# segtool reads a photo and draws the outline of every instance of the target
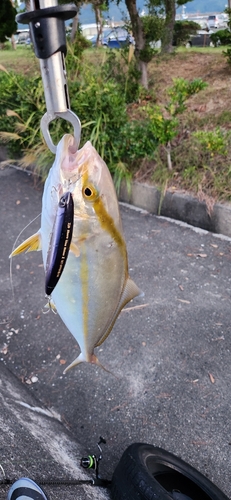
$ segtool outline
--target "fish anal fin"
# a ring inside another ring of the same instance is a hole
[[[110,322],[106,327],[105,333],[95,347],[97,347],[101,345],[106,339],[109,335],[112,329],[119,314],[126,304],[130,301],[137,296],[141,296],[143,294],[141,291],[130,277],[128,277],[124,288],[118,305],[114,313]]]
[[[41,238],[40,231],[38,231],[38,232],[31,236],[22,243],[15,249],[13,251],[10,256],[11,257],[12,257],[24,252],[38,251],[41,250],[42,247],[41,242]]]

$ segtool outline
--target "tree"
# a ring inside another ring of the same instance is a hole
[[[75,5],[77,8],[77,12],[74,18],[73,19],[72,23],[70,39],[71,43],[73,43],[75,39],[76,33],[78,29],[78,22],[80,10],[81,7],[84,2],[84,0],[72,0],[70,3],[70,0],[59,0],[58,3],[61,4],[67,4],[71,3]]]
[[[146,5],[149,10],[148,16],[140,16],[139,11],[136,4],[136,0],[125,0],[126,5],[129,13],[132,31],[135,41],[135,50],[134,54],[136,59],[137,67],[141,75],[140,82],[143,87],[147,89],[148,87],[148,79],[147,68],[148,64],[156,53],[156,51],[153,47],[154,42],[156,42],[161,38],[163,26],[163,19],[159,16],[155,5],[162,0],[154,0],[150,1]]]
[[[108,10],[108,6],[101,0],[91,0],[93,10],[94,10],[97,27],[97,37],[96,44],[97,46],[101,45],[101,37],[103,30],[104,19],[102,15],[102,13]]]
[[[174,28],[176,12],[176,8],[183,5],[188,2],[193,0],[163,0],[163,2],[165,13],[165,23],[163,33],[161,40],[161,53],[170,53],[174,50],[173,45],[173,40]]]
[[[142,20],[139,14],[138,9],[136,4],[136,0],[125,0],[126,5],[128,10],[131,22],[132,30],[135,41],[135,51],[134,53],[136,58],[137,64],[141,74],[141,84],[146,88],[148,88],[147,65],[147,62],[142,60],[142,51],[145,46],[145,38]]]
[[[173,50],[173,33],[175,20],[176,10],[176,1],[174,0],[164,0],[165,14],[165,22],[162,39],[161,40],[161,52],[164,53],[171,53]]]
[[[15,33],[17,29],[17,25],[15,19],[17,12],[14,6],[12,5],[11,0],[1,0],[0,5],[0,42],[3,43],[9,38],[11,37],[13,33]]]

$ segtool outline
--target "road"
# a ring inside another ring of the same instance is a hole
[[[123,206],[121,210],[125,237],[128,250],[130,275],[145,294],[143,298],[134,300],[119,317],[111,334],[97,352],[100,361],[111,373],[84,363],[63,376],[63,369],[77,356],[78,348],[74,339],[58,317],[51,312],[45,315],[44,276],[40,251],[13,258],[11,271],[14,293],[12,298],[9,256],[19,232],[40,213],[42,191],[27,174],[10,169],[0,172],[1,206],[1,228],[2,234],[0,260],[1,272],[1,307],[0,358],[37,399],[61,416],[62,421],[80,443],[92,453],[96,452],[96,443],[100,435],[106,439],[101,474],[110,477],[123,451],[131,442],[147,442],[164,448],[180,456],[214,481],[231,498],[230,466],[231,440],[231,402],[230,398],[231,376],[230,296],[231,292],[231,251],[230,240],[165,219]],[[39,217],[19,236],[18,243],[39,229]]]

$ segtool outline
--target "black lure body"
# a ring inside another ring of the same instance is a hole
[[[51,236],[47,258],[45,276],[45,289],[46,295],[50,296],[58,282],[63,272],[68,255],[72,238],[74,218],[74,204],[72,195],[70,192],[66,192],[60,199],[56,216]]]

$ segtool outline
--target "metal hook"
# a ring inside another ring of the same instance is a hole
[[[53,142],[49,130],[49,124],[58,117],[62,118],[67,121],[68,121],[73,125],[76,151],[79,147],[81,132],[81,123],[78,117],[70,110],[66,110],[68,111],[58,113],[58,112],[52,115],[48,112],[44,114],[41,120],[40,124],[43,135],[47,145],[52,153],[56,154],[57,146]]]
[[[67,5],[58,5],[58,0],[31,0],[31,11],[16,15],[16,21],[26,24],[29,22],[31,34],[36,56],[39,58],[47,111],[41,121],[41,129],[45,140],[52,153],[56,153],[57,146],[52,141],[49,130],[49,123],[59,117],[69,121],[73,126],[76,145],[76,151],[79,145],[81,130],[81,124],[79,118],[70,109],[70,105],[67,82],[67,75],[65,66],[66,42],[65,26],[64,21],[76,15],[77,9],[73,4]]]

